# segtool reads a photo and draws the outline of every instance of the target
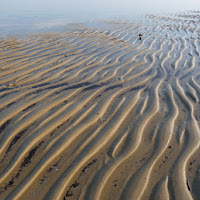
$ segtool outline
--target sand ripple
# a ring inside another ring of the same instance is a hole
[[[103,21],[91,25],[77,24],[71,24],[65,32],[32,35],[27,37],[14,36],[0,39],[0,173],[0,199],[61,199],[114,200],[131,199],[144,200],[148,199],[163,200],[176,199],[180,200],[199,199],[200,173],[200,132],[199,125],[200,113],[199,106],[200,88],[199,57],[200,53],[199,30],[199,12],[195,11],[168,16],[162,16],[148,15],[142,24],[129,22]],[[139,40],[139,33],[144,35]]]

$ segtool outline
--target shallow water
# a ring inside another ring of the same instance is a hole
[[[156,14],[161,13],[167,13],[193,9],[198,9],[198,3],[194,0],[189,2],[175,3],[171,0],[166,3],[161,2],[157,0],[146,1],[144,0],[140,1],[120,0],[100,0],[93,1],[89,0],[85,0],[69,1],[59,0],[55,1],[51,0],[49,1],[45,0],[41,1],[37,0],[33,1],[18,0],[2,1],[1,3],[0,10],[0,35],[3,36],[11,34],[15,34],[32,33],[46,31],[56,30],[60,27],[66,26],[71,23],[88,23],[95,20],[95,21],[104,19],[109,20],[132,20],[136,18],[140,18],[148,13],[152,13]]]

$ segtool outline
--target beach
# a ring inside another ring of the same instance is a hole
[[[200,12],[196,11],[166,15],[145,15],[142,22],[134,21],[99,20],[95,23],[71,23],[62,31],[43,32],[31,34],[26,36],[18,34],[0,38],[0,199],[29,200],[41,200],[45,199],[60,200],[72,199],[97,200],[174,200],[198,200],[200,195],[200,104],[199,100],[200,94],[200,37],[199,33],[200,25],[199,20]]]

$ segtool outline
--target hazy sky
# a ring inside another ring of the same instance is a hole
[[[151,11],[149,12],[160,11],[166,11],[166,12],[175,10],[179,10],[181,11],[187,9],[194,10],[200,10],[200,0],[164,0],[166,1],[160,0],[0,0],[0,14],[10,15],[14,13],[15,14],[23,15],[24,13],[29,14],[36,15],[40,14],[47,15],[58,15],[56,14],[80,18],[86,16],[86,15],[91,16],[100,16],[106,14],[112,16],[113,14],[117,15],[124,14],[131,15],[138,12],[140,13],[146,11],[146,12]]]
[[[0,10],[20,10],[31,9],[36,10],[38,9],[43,10],[50,9],[48,10],[53,10],[57,9],[62,10],[66,9],[67,10],[75,10],[76,12],[75,7],[77,10],[81,10],[94,9],[96,10],[101,9],[129,9],[139,7],[137,8],[143,9],[141,8],[148,9],[148,8],[155,9],[163,9],[168,8],[168,9],[172,8],[181,9],[200,9],[200,0],[164,0],[166,1],[160,0],[0,0]]]

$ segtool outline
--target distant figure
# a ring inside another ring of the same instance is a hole
[[[143,34],[140,33],[139,36],[139,40],[141,40],[143,35]]]

